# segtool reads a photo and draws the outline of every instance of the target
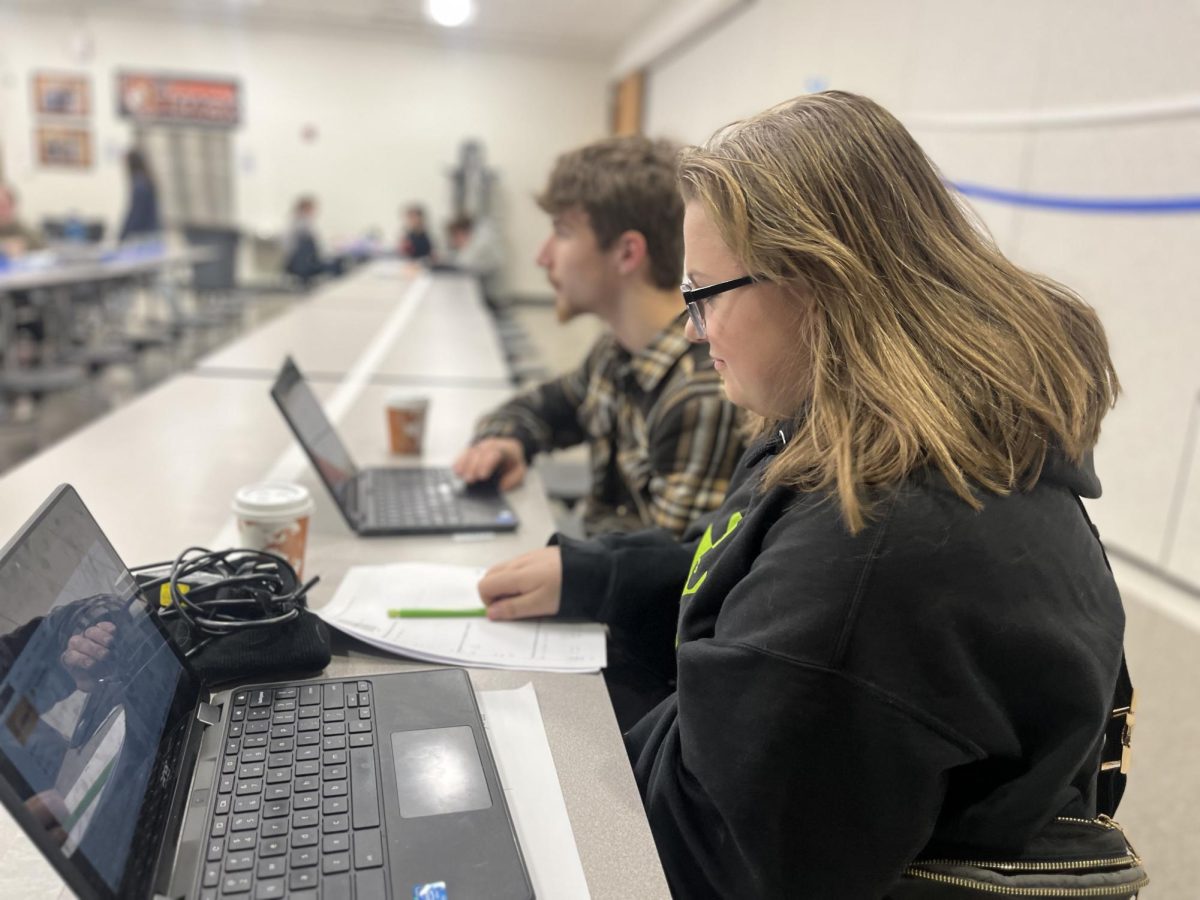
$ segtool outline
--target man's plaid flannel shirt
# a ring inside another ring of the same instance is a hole
[[[514,437],[522,443],[528,461],[541,452],[588,442],[594,483],[583,509],[584,526],[590,534],[659,526],[679,535],[691,520],[719,506],[725,494],[731,473],[744,447],[740,431],[741,412],[727,400],[704,345],[692,345],[684,335],[685,316],[680,316],[635,355],[622,348],[611,334],[600,338],[578,369],[520,395],[483,418],[477,426],[475,440],[493,436]]]

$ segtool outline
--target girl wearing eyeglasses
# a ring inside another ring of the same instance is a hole
[[[721,509],[693,525],[680,543],[657,531],[557,543],[491,569],[479,587],[492,619],[582,615],[610,624],[614,640],[674,681],[674,689],[626,735],[627,747],[669,882],[677,897],[860,898],[902,896],[896,885],[916,858],[1001,859],[1020,854],[1056,817],[1093,818],[1100,743],[1122,658],[1123,616],[1120,597],[1078,498],[1100,495],[1090,456],[1119,387],[1096,313],[1069,290],[1006,259],[946,188],[918,145],[895,118],[865,97],[832,92],[804,96],[728,126],[682,157],[678,178],[686,203],[684,292],[691,339],[705,341],[730,399],[756,416],[755,435]]]

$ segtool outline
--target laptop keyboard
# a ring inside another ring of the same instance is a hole
[[[232,696],[201,885],[200,900],[226,897],[303,900],[369,900],[386,897],[382,821],[378,798],[372,694],[369,680],[242,690]]]
[[[450,527],[462,524],[464,520],[458,490],[459,483],[449,469],[385,469],[371,471],[369,483],[372,509],[370,521],[379,525],[395,527]]]

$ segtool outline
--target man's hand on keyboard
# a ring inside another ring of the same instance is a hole
[[[504,491],[510,490],[522,484],[527,468],[527,463],[521,443],[515,439],[503,437],[489,437],[481,440],[466,449],[455,461],[453,467],[454,472],[468,484],[485,481],[499,473],[499,488]]]

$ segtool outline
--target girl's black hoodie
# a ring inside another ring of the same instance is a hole
[[[610,624],[614,640],[675,677],[677,690],[626,734],[627,747],[668,880],[679,898],[880,898],[918,854],[997,858],[1014,855],[1056,814],[1092,817],[1099,744],[1121,659],[1124,618],[1120,597],[1077,498],[1100,495],[1095,474],[1052,453],[1035,488],[1003,497],[979,492],[984,508],[973,510],[935,472],[920,472],[881,501],[869,526],[851,536],[832,498],[787,489],[757,490],[761,473],[788,437],[783,431],[746,452],[722,509],[695,524],[682,543],[655,530],[583,541],[563,539],[563,616],[584,616]]]

